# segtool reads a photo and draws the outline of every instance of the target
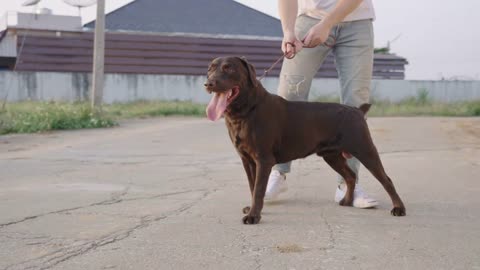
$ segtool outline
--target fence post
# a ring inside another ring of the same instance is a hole
[[[104,81],[104,67],[105,45],[105,0],[97,0],[97,12],[95,24],[94,47],[93,71],[91,101],[92,109],[95,111],[101,109],[102,99],[103,95]]]

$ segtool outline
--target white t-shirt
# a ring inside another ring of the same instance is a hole
[[[299,15],[304,14],[316,18],[320,19],[324,18],[327,14],[333,10],[338,1],[336,0],[298,0],[299,10]],[[363,2],[351,13],[345,17],[344,22],[349,21],[353,21],[367,19],[375,19],[375,14],[373,6],[372,0],[363,0]]]

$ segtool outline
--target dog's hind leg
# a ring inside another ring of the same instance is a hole
[[[402,216],[406,215],[405,207],[402,201],[397,193],[393,183],[389,177],[386,173],[383,166],[376,148],[374,147],[373,142],[370,144],[364,144],[364,151],[360,151],[356,156],[358,160],[362,163],[383,186],[389,195],[392,201],[394,207],[391,211],[391,214],[395,216]]]
[[[339,203],[340,205],[345,206],[352,206],[354,197],[354,191],[356,183],[356,176],[354,172],[347,166],[346,160],[341,152],[337,152],[339,153],[334,153],[326,155],[323,157],[327,164],[344,178],[347,188],[345,196]]]

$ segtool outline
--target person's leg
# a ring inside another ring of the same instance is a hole
[[[374,50],[373,37],[373,28],[371,19],[358,21],[341,23],[338,27],[336,33],[336,43],[333,50],[341,88],[341,93],[340,97],[341,103],[351,106],[356,107],[369,102],[373,65],[373,56]],[[372,207],[378,204],[378,203],[361,192],[360,197],[368,198],[365,200],[354,202],[354,206],[362,208]],[[347,160],[348,165],[356,175],[356,180],[358,184],[358,175],[360,163],[355,157]],[[339,174],[339,185],[343,186],[344,179]],[[337,189],[336,202],[340,195]]]
[[[328,53],[330,52],[330,48],[323,46],[319,46],[314,48],[305,48],[298,53],[293,59],[284,59],[279,77],[278,95],[283,96],[286,100],[295,101],[307,101],[312,81],[314,77]],[[311,27],[318,23],[319,20],[304,15],[297,18],[295,30],[299,39],[303,38]],[[290,172],[291,162],[278,164],[272,168],[282,173],[286,173]]]
[[[312,48],[304,48],[292,59],[284,59],[279,78],[278,94],[287,100],[294,101],[307,101],[312,81],[319,68],[331,49],[323,45]],[[278,194],[287,190],[285,174],[290,172],[291,168],[291,162],[278,164],[273,167],[269,180],[265,197],[267,199],[274,199]],[[299,39],[303,38],[311,27],[318,23],[320,20],[302,15],[297,18],[295,30]]]

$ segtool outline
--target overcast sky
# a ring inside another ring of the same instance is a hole
[[[375,29],[375,47],[385,46],[388,41],[398,37],[391,45],[391,51],[401,56],[406,57],[409,62],[406,72],[407,79],[426,79],[431,80],[460,78],[480,80],[480,0],[460,0],[456,1],[436,0],[374,0],[377,18],[374,23]],[[236,0],[239,2],[278,18],[277,5],[277,0]],[[66,6],[61,0],[43,0],[39,5],[53,10],[55,14],[78,14],[77,8]],[[32,8],[21,8],[21,3],[26,0],[1,0],[0,15],[9,10],[31,11]],[[111,11],[131,1],[132,0],[107,0],[107,12]],[[82,9],[83,22],[91,21],[95,15],[95,6]]]

